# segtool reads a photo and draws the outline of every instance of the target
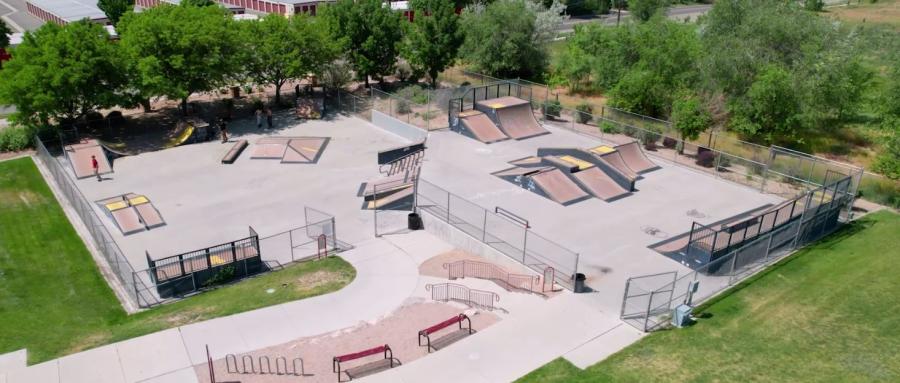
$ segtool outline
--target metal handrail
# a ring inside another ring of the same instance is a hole
[[[491,263],[485,262],[466,260],[461,260],[450,263],[445,263],[441,266],[448,271],[448,279],[453,279],[469,277],[493,281],[508,291],[517,290],[523,290],[534,293],[534,287],[539,281],[541,277],[521,274],[513,274],[498,266]],[[527,283],[528,287],[526,288],[519,284],[513,282],[516,280]],[[454,274],[454,271],[459,271],[459,265],[461,265],[462,273]]]

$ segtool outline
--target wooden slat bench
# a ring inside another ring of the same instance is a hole
[[[248,146],[247,140],[238,140],[235,144],[226,154],[221,161],[224,164],[233,164],[240,155],[244,149]]]
[[[418,336],[419,346],[427,345],[427,351],[430,353],[432,349],[438,350],[464,337],[473,333],[470,318],[464,314],[459,314],[455,316],[437,324],[419,331]],[[452,333],[438,339],[433,342],[429,336],[448,327],[458,323],[458,330]],[[467,324],[467,328],[463,327],[464,320]],[[424,345],[422,341],[423,337],[427,341]]]
[[[386,344],[354,353],[333,357],[333,371],[337,374],[338,382],[341,382],[341,373],[346,374],[351,381],[356,377],[361,377],[375,373],[395,366],[395,361],[393,357],[392,351],[389,345]],[[383,359],[348,369],[342,371],[341,363],[379,354],[383,355]],[[396,362],[398,366],[399,362]]]

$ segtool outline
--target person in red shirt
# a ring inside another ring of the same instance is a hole
[[[98,182],[99,182],[103,181],[99,173],[99,164],[95,156],[93,154],[91,157],[91,164],[94,174],[97,178]]]

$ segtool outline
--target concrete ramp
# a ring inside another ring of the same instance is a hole
[[[637,176],[629,167],[628,171],[632,174],[627,174],[619,170],[610,162],[598,156],[592,150],[585,150],[574,148],[539,148],[537,154],[543,158],[550,157],[555,157],[563,160],[570,164],[567,168],[578,168],[572,171],[588,169],[584,164],[592,164],[598,168],[610,178],[618,184],[620,188],[633,192]]]
[[[501,131],[487,115],[479,111],[472,110],[466,112],[460,113],[459,117],[461,126],[465,131],[469,135],[482,142],[488,144],[509,139],[509,137]]]
[[[563,205],[569,205],[590,198],[590,196],[576,184],[571,180],[559,169],[553,169],[541,172],[531,177],[537,187],[549,198],[554,201]]]
[[[637,179],[641,177],[638,173],[629,167],[622,156],[620,152],[616,150],[614,151],[603,153],[599,153],[591,149],[590,152],[609,165],[621,173],[633,179]]]
[[[501,131],[507,136],[514,139],[519,140],[525,139],[545,134],[549,134],[549,132],[541,126],[535,117],[529,102],[515,97],[502,97],[476,102],[476,109],[480,110],[491,116],[498,124]]]
[[[95,140],[90,140],[83,143],[71,145],[66,147],[65,152],[76,178],[80,179],[94,176],[91,158],[94,157],[98,162],[98,172],[100,175],[112,173],[112,167],[101,144]]]
[[[608,175],[597,167],[591,167],[591,168],[574,173],[571,175],[581,187],[595,197],[608,202],[624,197],[632,193],[625,189]]]
[[[660,167],[649,159],[640,147],[637,141],[632,141],[630,143],[616,146],[615,149],[620,153],[622,158],[629,168],[639,174],[659,169]]]

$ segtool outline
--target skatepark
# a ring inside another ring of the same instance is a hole
[[[340,239],[341,255],[357,268],[359,279],[337,293],[165,331],[28,368],[10,383],[50,376],[46,381],[206,381],[210,363],[223,375],[251,382],[289,381],[286,355],[301,355],[313,375],[290,375],[306,381],[334,381],[331,359],[352,368],[381,354],[379,372],[362,381],[509,381],[561,355],[581,366],[589,365],[643,336],[618,318],[625,281],[631,276],[691,269],[649,247],[671,239],[675,242],[698,220],[711,223],[781,203],[782,199],[650,156],[636,143],[604,141],[538,122],[528,102],[507,97],[500,102],[490,99],[473,102],[471,116],[492,129],[448,130],[404,135],[416,128],[395,120],[389,127],[351,115],[335,114],[329,119],[297,122],[286,113],[276,115],[278,129],[260,132],[249,118],[232,122],[233,137],[228,143],[204,142],[110,160],[99,183],[89,169],[72,169],[71,153],[59,157],[128,260],[136,269],[199,249],[207,252],[207,264],[179,261],[183,273],[254,257],[289,262],[293,259],[258,245],[234,245],[250,232],[264,239],[309,224],[308,207],[334,218],[329,234]],[[486,238],[444,223],[429,206],[442,197],[433,191],[447,192],[447,207],[460,219],[488,220],[487,211],[501,212],[527,232],[492,232],[504,241],[545,239],[576,255],[574,269],[586,276],[587,292],[572,294],[568,268],[546,274],[521,261],[484,245]],[[441,331],[449,314],[476,317],[474,332],[431,354],[414,345],[416,330]],[[459,260],[492,265],[493,276],[455,279],[444,276],[446,268],[426,273],[430,260],[461,248],[469,255]],[[71,371],[72,359],[122,366],[122,376],[99,379],[90,371]],[[491,304],[462,304],[455,298],[440,298],[450,287],[489,293]],[[240,373],[229,375],[248,354],[259,371],[263,359],[286,374]],[[135,349],[150,346],[168,362],[143,369]],[[418,204],[425,231],[403,230],[412,201]],[[169,266],[144,282],[149,285],[180,275]],[[230,329],[251,322],[267,325],[242,328],[237,338]],[[433,374],[448,365],[465,366],[448,374]],[[217,245],[230,243],[231,258]],[[315,345],[323,339],[333,339],[332,346]],[[224,154],[233,153],[234,162],[222,162]],[[526,282],[525,292],[509,288]],[[75,149],[103,150],[92,144]],[[413,147],[417,156],[403,153]],[[513,356],[523,363],[507,363]],[[546,326],[561,321],[568,326]],[[496,284],[499,274],[506,284]]]

